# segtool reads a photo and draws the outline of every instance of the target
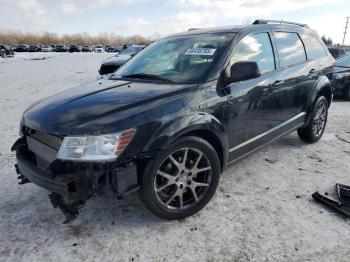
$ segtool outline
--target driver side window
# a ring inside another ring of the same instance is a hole
[[[257,33],[259,34],[250,35],[241,40],[236,49],[230,60],[230,66],[237,62],[242,61],[248,61],[255,62],[259,65],[260,72],[262,75],[266,73],[275,69],[275,60],[270,38],[268,33]]]

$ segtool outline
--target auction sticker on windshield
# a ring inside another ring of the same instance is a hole
[[[185,54],[188,55],[204,55],[211,56],[215,53],[216,49],[210,48],[191,48],[187,50]]]

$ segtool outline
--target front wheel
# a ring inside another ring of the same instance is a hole
[[[220,171],[220,162],[216,152],[212,146],[206,141],[197,137],[183,137],[178,140],[168,149],[161,153],[158,157],[149,161],[143,174],[140,192],[140,197],[146,207],[156,215],[162,218],[169,219],[178,219],[187,217],[193,215],[205,206],[215,193],[219,181]]]
[[[298,129],[298,134],[301,139],[306,142],[311,143],[317,142],[321,137],[322,136],[326,126],[328,114],[328,103],[327,99],[323,96],[320,96],[317,100],[314,106],[309,124],[306,127]]]

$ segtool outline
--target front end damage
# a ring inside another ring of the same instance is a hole
[[[138,188],[137,170],[134,162],[119,164],[112,162],[98,163],[63,161],[56,158],[60,142],[60,138],[50,135],[34,131],[31,131],[16,141],[12,148],[16,153],[17,163],[15,166],[21,185],[31,182],[51,192],[50,197],[53,207],[60,209],[66,217],[66,223],[77,217],[80,208],[84,206],[86,200],[105,190],[111,190],[119,196],[122,196]]]

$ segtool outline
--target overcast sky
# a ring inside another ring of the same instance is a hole
[[[336,42],[341,42],[344,29],[346,16],[350,16],[350,0],[344,0],[142,0],[4,0],[0,0],[0,30],[19,30],[23,32],[40,32],[47,31],[62,34],[66,33],[87,32],[94,36],[104,32],[113,33],[125,36],[139,34],[148,37],[158,35],[163,36],[168,34],[185,30],[191,27],[206,27],[249,23],[258,18],[281,19],[295,21],[308,24],[322,35],[330,36]],[[350,44],[350,31],[345,43]]]

